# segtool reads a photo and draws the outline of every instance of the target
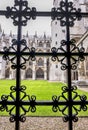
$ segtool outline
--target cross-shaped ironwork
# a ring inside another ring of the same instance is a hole
[[[77,67],[76,63],[85,59],[84,56],[88,56],[88,53],[83,52],[85,51],[83,47],[81,48],[77,47],[75,43],[75,41],[70,39],[70,27],[73,27],[75,23],[75,20],[79,20],[83,17],[87,17],[88,13],[83,12],[82,13],[80,9],[77,9],[73,7],[73,3],[66,0],[60,2],[60,6],[58,8],[54,8],[49,12],[38,11],[33,7],[32,9],[28,7],[28,2],[25,0],[14,0],[14,7],[7,7],[6,10],[0,10],[0,15],[3,15],[7,17],[5,18],[11,18],[13,21],[14,26],[18,26],[17,35],[17,39],[12,39],[12,44],[9,48],[5,47],[4,46],[3,51],[0,52],[0,55],[3,55],[3,59],[11,61],[12,65],[12,69],[16,69],[16,84],[15,86],[11,86],[10,91],[11,91],[9,95],[3,95],[1,96],[0,107],[0,111],[2,111],[6,110],[11,115],[10,120],[11,122],[15,122],[15,130],[19,130],[20,128],[20,121],[23,122],[26,120],[26,113],[30,111],[35,113],[36,109],[36,106],[52,106],[52,110],[55,112],[60,111],[64,116],[63,118],[64,122],[69,122],[69,130],[73,130],[72,124],[73,120],[74,122],[78,121],[78,116],[77,118],[78,113],[82,110],[86,111],[87,109],[88,101],[85,95],[81,96],[76,92],[77,87],[76,86],[72,86],[71,79],[71,70],[76,68]],[[38,101],[36,100],[36,96],[30,96],[26,94],[25,89],[26,91],[26,86],[22,86],[21,83],[21,73],[20,75],[21,69],[25,69],[25,65],[27,60],[31,59],[32,61],[36,60],[36,56],[46,56],[50,57],[54,61],[56,60],[62,64],[61,69],[63,70],[67,70],[67,86],[63,86],[62,89],[63,91],[61,95],[57,96],[56,95],[52,96],[52,100],[50,101]],[[37,16],[38,17],[42,17],[40,16],[47,17],[51,17],[53,21],[54,19],[60,20],[61,26],[65,26],[66,28],[66,40],[62,39],[60,48],[52,48],[50,53],[44,52],[37,52],[36,53],[35,48],[29,48],[27,45],[25,40],[21,38],[22,34],[22,26],[26,26],[27,25],[27,21],[31,19],[35,20]],[[23,94],[23,97],[20,97],[21,93]],[[66,50],[63,50],[65,46]],[[65,95],[67,92],[67,98]],[[63,61],[66,60],[66,63]],[[22,110],[22,113],[19,112]],[[11,106],[10,108],[7,106]],[[15,109],[15,113],[14,115],[14,111]],[[75,100],[78,99],[79,97],[79,100]],[[28,108],[25,107],[28,106]],[[15,98],[14,96],[15,93]],[[74,110],[74,115],[73,113]]]

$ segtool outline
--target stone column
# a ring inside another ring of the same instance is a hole
[[[16,70],[11,70],[11,73],[9,78],[12,79],[16,79]]]
[[[22,80],[25,79],[25,70],[21,70],[21,78]]]
[[[35,80],[36,78],[36,72],[35,68],[36,62],[34,60],[33,65],[33,70],[32,79]]]
[[[11,71],[11,70],[10,68],[9,79],[13,79],[13,73],[15,72]]]
[[[49,78],[50,81],[54,81],[55,79],[55,63],[54,65],[51,61],[50,67]]]
[[[1,57],[1,79],[4,79],[5,77],[5,69],[6,61],[4,61]]]
[[[44,80],[47,80],[47,70],[45,68],[44,75]]]
[[[44,80],[47,80],[47,59],[48,58],[44,57]],[[43,51],[46,52],[46,50]]]
[[[61,80],[62,82],[66,82],[67,79],[66,79],[65,75],[66,71],[62,71],[61,69],[62,77],[61,75]]]

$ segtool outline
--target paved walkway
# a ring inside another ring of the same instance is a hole
[[[43,118],[39,117],[27,117],[27,121],[26,119],[25,123],[21,123],[21,129],[19,130],[68,130],[68,123],[64,123],[62,119],[63,118],[58,117],[54,118],[56,117],[41,117]],[[9,120],[9,118],[7,117],[0,117],[0,130],[15,130],[15,128],[14,123],[10,123]],[[88,130],[88,118],[79,118],[79,121],[75,123],[73,123],[73,130]]]

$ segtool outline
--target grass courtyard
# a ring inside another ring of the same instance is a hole
[[[28,96],[29,94],[30,96],[34,95],[36,96],[36,100],[50,100],[50,101],[52,100],[52,96],[55,95],[60,96],[62,92],[62,86],[64,86],[64,84],[59,82],[51,82],[39,80],[31,81],[33,80],[23,80],[21,83],[21,85],[24,85],[28,88],[25,90]],[[30,116],[62,116],[62,113],[58,111],[57,113],[56,111],[56,113],[52,111],[52,106],[37,106],[36,108],[36,112],[34,113],[28,112],[27,115]],[[16,82],[15,84],[15,80],[0,80],[0,98],[1,100],[1,95],[9,95],[10,93],[10,88],[11,86],[15,86]],[[86,95],[87,97],[88,100],[88,92],[86,92],[81,90],[77,90],[78,94],[81,95]],[[79,114],[79,116],[88,116],[88,111],[84,112],[85,111],[81,111]],[[8,114],[5,110],[4,112],[0,112],[0,115],[8,115]]]

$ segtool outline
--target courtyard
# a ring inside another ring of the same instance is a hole
[[[49,100],[47,101],[52,101],[52,98],[55,94],[58,97],[62,94],[63,90],[62,92],[62,87],[67,85],[61,82],[53,82],[41,80],[34,80],[36,81],[30,80],[22,80],[21,85],[22,86],[26,85],[26,87],[25,91],[27,96],[28,94],[31,98],[32,95],[36,96],[36,101],[44,101]],[[60,111],[54,112],[52,110],[52,106],[36,106],[36,111],[32,113],[32,112],[29,111],[27,114],[27,116],[41,116],[39,117],[53,116],[57,117],[62,116],[62,113]],[[11,93],[10,87],[13,86],[15,86],[15,82],[17,81],[14,80],[0,80],[0,99],[2,95],[10,95]],[[77,88],[79,89],[74,91],[76,92],[77,90],[78,95],[82,95],[80,96],[86,95],[88,100],[88,89],[86,88]],[[85,111],[81,110],[83,111],[79,112],[78,116],[88,116],[88,111]],[[0,115],[4,116],[5,115],[9,116],[9,113],[5,111],[3,112],[0,111]],[[65,92],[64,96],[67,98],[68,95]],[[15,93],[11,94],[15,97],[16,96]],[[21,94],[21,99],[23,95],[24,97],[24,93]],[[75,95],[75,93],[73,93],[73,98]],[[79,98],[78,96],[76,100],[79,100]],[[10,98],[8,99],[12,100],[14,99]],[[63,100],[66,100],[62,98],[60,98]],[[23,99],[26,100],[27,100],[27,98]],[[77,108],[79,109],[78,105]],[[63,109],[64,105],[62,108]],[[27,107],[26,108],[27,110]]]

